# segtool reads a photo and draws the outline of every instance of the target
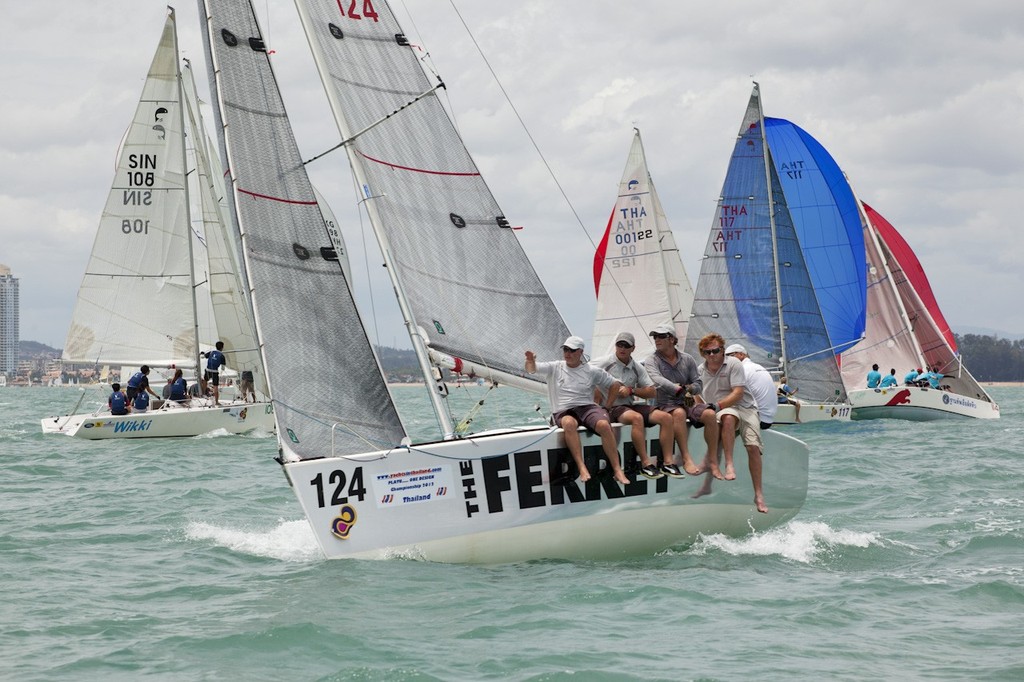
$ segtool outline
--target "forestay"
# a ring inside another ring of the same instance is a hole
[[[334,0],[297,0],[296,4],[361,191],[363,201],[380,244],[408,304],[410,323],[427,331],[431,348],[497,371],[533,380],[523,369],[524,349],[535,350],[540,359],[561,359],[557,349],[569,332],[518,242],[510,220],[502,213],[436,94],[442,81],[426,77],[417,54],[386,3],[339,3]]]
[[[685,350],[697,357],[697,341],[706,333],[718,332],[730,343],[742,343],[755,363],[787,373],[789,381],[799,387],[801,398],[811,402],[843,401],[846,395],[775,167],[765,140],[759,90],[755,84],[736,142],[707,244],[695,294]]]
[[[194,365],[198,354],[195,323],[185,163],[174,15],[170,13],[117,161],[116,174],[103,211],[91,255],[79,291],[62,358],[65,363],[90,363],[116,365]]]
[[[618,197],[594,259],[594,273],[597,302],[594,328],[591,346],[595,355],[611,355],[614,351],[614,338],[620,332],[630,332],[635,336],[638,358],[648,355],[654,351],[649,334],[656,325],[670,324],[675,328],[678,339],[685,339],[693,297],[693,291],[672,232],[649,171],[639,130],[636,129],[620,184]]]
[[[279,432],[288,452],[302,459],[396,447],[406,436],[351,295],[303,165],[249,0],[200,0],[212,79],[216,90],[216,112],[228,163],[245,264]]]

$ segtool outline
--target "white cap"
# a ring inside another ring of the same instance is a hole
[[[745,347],[740,344],[730,344],[725,350],[725,355],[730,355],[734,353],[740,353],[747,354]]]
[[[582,338],[577,336],[570,336],[563,342],[562,346],[570,348],[574,350],[579,350],[584,348],[584,342]]]
[[[635,347],[635,339],[632,333],[628,332],[620,332],[615,338],[614,343],[618,344],[617,343],[621,341],[624,341],[628,343],[630,347]]]
[[[648,335],[653,336],[656,334],[668,334],[674,338],[678,338],[675,329],[672,325],[664,324],[656,326]]]

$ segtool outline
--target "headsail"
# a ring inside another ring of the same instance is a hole
[[[543,386],[523,370],[523,349],[534,349],[541,359],[555,359],[568,330],[523,251],[508,220],[498,206],[435,92],[443,83],[430,80],[387,3],[339,3],[334,0],[296,0],[296,4],[366,207],[391,273],[407,303],[407,324],[427,330],[431,348],[491,370]]]
[[[228,209],[223,169],[215,147],[209,139],[203,121],[191,69],[188,65],[183,71],[185,84],[186,106],[195,151],[197,180],[200,185],[200,203],[206,247],[206,253],[209,293],[215,319],[216,337],[204,341],[211,346],[218,340],[223,341],[228,366],[240,374],[247,371],[253,373],[254,387],[258,395],[267,396],[266,380],[258,347],[250,302],[243,283],[243,266],[238,244],[239,236]]]
[[[288,457],[309,458],[369,451],[397,446],[406,436],[349,290],[300,156],[251,4],[248,0],[200,0],[212,81],[216,87],[215,110],[229,168],[247,275],[280,436]]]
[[[800,388],[802,398],[817,403],[846,399],[840,375],[776,170],[765,140],[758,85],[755,85],[738,135],[707,244],[695,295],[685,350],[696,356],[698,340],[705,334],[716,331],[729,341],[743,344],[754,361],[770,369],[780,369],[792,382]]]
[[[670,227],[649,172],[639,130],[636,130],[620,184],[618,198],[594,259],[594,271],[597,306],[591,347],[595,356],[614,353],[614,337],[621,331],[631,332],[636,340],[638,358],[654,352],[648,333],[658,324],[673,324],[678,339],[685,339],[693,297],[693,292]]]
[[[786,120],[765,117],[765,131],[773,162],[777,171],[834,352],[838,354],[857,343],[864,334],[866,308],[866,276],[863,232],[856,200],[842,171],[827,150],[802,128]]]
[[[125,138],[86,271],[81,284],[63,354],[63,362],[134,365],[195,365],[198,355],[185,166],[175,20],[172,10],[168,15],[136,112]]]

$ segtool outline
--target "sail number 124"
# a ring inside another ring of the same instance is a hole
[[[326,490],[324,482],[324,474],[319,472],[309,483],[316,489],[318,508],[325,508],[325,493],[331,493],[330,505],[335,506],[347,503],[350,497],[354,497],[359,501],[363,501],[367,492],[364,484],[362,467],[357,467],[352,473],[351,481],[347,477],[345,471],[335,470],[328,475]]]

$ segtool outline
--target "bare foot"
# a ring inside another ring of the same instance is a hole
[[[711,479],[707,479],[698,491],[691,496],[692,499],[696,499],[712,492],[712,486]]]
[[[732,465],[727,465],[726,470],[724,477],[725,480],[735,480],[736,476],[734,468]]]
[[[588,470],[585,467],[580,470],[579,477],[580,482],[586,482],[590,480],[591,476]]]
[[[763,496],[757,495],[755,498],[755,505],[757,509],[760,513],[768,513],[768,508],[764,500]]]
[[[623,471],[620,469],[615,471],[614,475],[614,479],[621,484],[626,485],[630,484],[628,477],[626,477]]]
[[[703,468],[696,465],[690,456],[684,455],[683,460],[683,470],[689,475],[694,476],[703,473]]]
[[[717,464],[710,464],[707,469],[715,479],[722,480],[726,480],[726,478],[722,473]]]

